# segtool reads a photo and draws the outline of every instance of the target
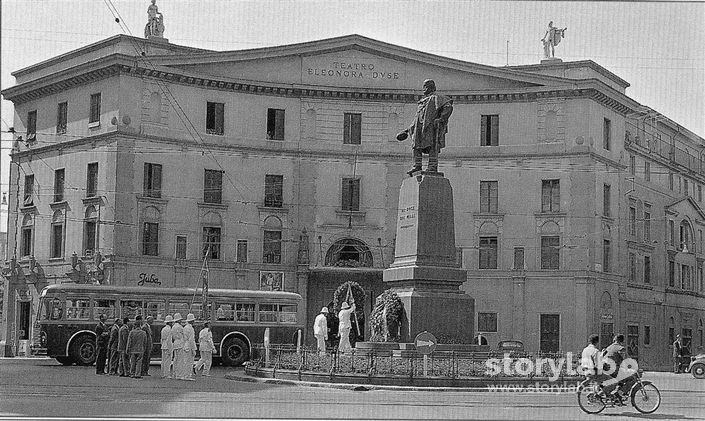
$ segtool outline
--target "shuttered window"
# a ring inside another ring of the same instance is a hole
[[[224,135],[224,104],[222,103],[207,102],[206,119],[206,133],[214,135]]]
[[[360,209],[359,203],[360,189],[360,178],[343,178],[342,183],[342,210],[355,211],[359,211]]]
[[[161,197],[161,189],[162,167],[160,164],[146,163],[144,165],[144,182],[143,184],[144,196],[148,197],[159,198]]]
[[[498,181],[480,181],[480,213],[497,213],[498,209]]]
[[[344,144],[361,144],[361,114],[355,113],[344,113]]]
[[[559,269],[559,236],[541,236],[541,269]]]
[[[542,205],[541,212],[560,212],[560,180],[542,180]]]
[[[499,115],[481,115],[481,137],[480,146],[498,146],[499,117]]]

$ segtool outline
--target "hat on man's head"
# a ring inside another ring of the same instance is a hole
[[[194,321],[196,320],[195,315],[193,313],[189,313],[187,316],[186,320],[187,322]]]
[[[177,322],[183,319],[182,318],[182,317],[180,313],[175,313],[173,317],[173,321],[176,322]]]
[[[342,309],[346,309],[350,308],[350,306],[347,302],[343,302],[341,307]]]
[[[165,323],[173,322],[174,320],[172,316],[171,315],[167,315],[165,318]]]
[[[322,307],[321,311],[319,312],[324,313],[329,313],[329,311],[327,307]]]

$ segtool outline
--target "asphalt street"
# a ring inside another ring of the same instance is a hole
[[[134,379],[95,375],[95,367],[65,367],[50,359],[40,358],[0,358],[0,419],[78,418],[185,418],[368,419],[460,419],[623,420],[645,419],[656,420],[705,420],[705,381],[696,379],[687,374],[647,373],[646,377],[654,382],[662,392],[662,405],[654,414],[642,415],[630,406],[608,409],[598,416],[581,413],[574,393],[495,392],[462,390],[421,390],[397,388],[364,390],[356,390],[295,384],[276,384],[225,379],[226,374],[244,377],[241,369],[213,368],[211,377],[199,377],[194,382],[160,379],[156,364],[151,367],[152,377]]]

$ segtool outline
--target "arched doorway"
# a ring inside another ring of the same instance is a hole
[[[331,245],[326,254],[325,262],[325,266],[351,267],[373,267],[373,259],[372,254],[368,246],[363,242],[359,240],[349,238],[345,238],[337,241]]]

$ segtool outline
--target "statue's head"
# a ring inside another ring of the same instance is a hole
[[[553,27],[553,21],[550,21],[548,25],[549,27]]]
[[[436,91],[436,87],[435,83],[432,79],[428,79],[423,82],[423,84],[424,94],[427,95],[431,93]]]

